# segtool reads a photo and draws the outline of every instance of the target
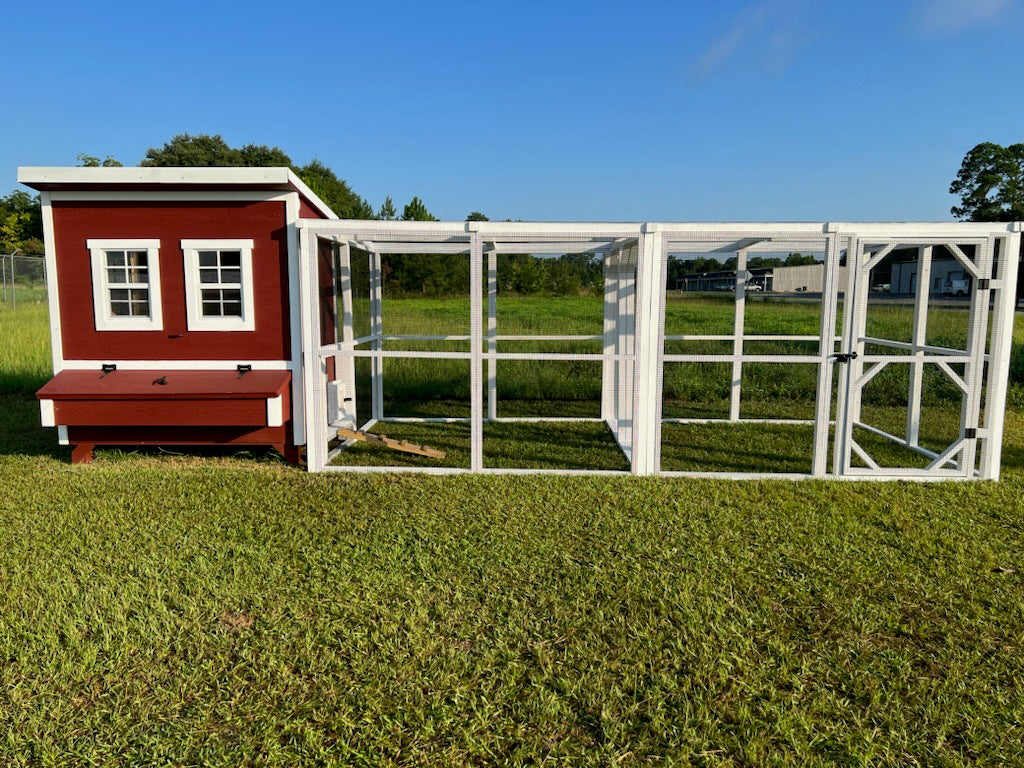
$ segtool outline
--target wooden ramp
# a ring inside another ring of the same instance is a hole
[[[393,450],[415,454],[437,459],[442,459],[446,458],[446,452],[435,449],[425,445],[418,445],[405,441],[392,439],[385,435],[344,428],[337,428],[337,437],[344,439],[368,442],[383,445]]]

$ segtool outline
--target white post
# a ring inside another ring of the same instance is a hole
[[[827,472],[828,447],[835,345],[835,326],[837,314],[839,260],[838,237],[835,233],[828,235],[822,278],[821,295],[822,299],[818,373],[815,413],[814,442],[812,465],[812,476],[823,477]]]
[[[305,434],[307,469],[313,472],[322,470],[327,462],[326,366],[319,353],[321,343],[320,330],[317,237],[315,231],[309,230],[299,254],[300,300],[299,310],[302,339],[302,389],[304,393]]]
[[[604,254],[602,262],[604,295],[603,300],[603,354],[607,356],[617,354],[618,349],[617,340],[618,325],[617,321],[618,275],[618,262],[621,251]],[[616,409],[617,397],[617,362],[606,358],[602,363],[602,403],[601,416],[611,427],[619,415]]]
[[[914,360],[909,365],[908,410],[906,424],[906,437],[908,445],[914,447],[919,446],[921,415],[921,407],[924,366],[922,359],[924,355],[927,336],[927,326],[933,246],[923,246],[918,249],[918,268],[917,273],[918,281],[914,308],[914,321],[912,340]]]
[[[382,274],[381,255],[377,252],[370,252],[370,301],[372,349],[379,352],[383,350],[382,327]],[[371,416],[373,420],[378,421],[384,418],[383,405],[383,358],[375,355],[371,360]]]
[[[496,303],[498,287],[497,266],[497,251],[493,244],[487,255],[488,260],[487,281],[488,303],[488,322],[487,326],[488,348],[488,353],[494,355],[497,351],[497,344],[496,339],[497,331],[496,312],[497,308]],[[494,421],[497,417],[497,411],[496,360],[491,357],[488,361],[487,394],[487,420]]]
[[[731,392],[729,421],[738,422],[740,415],[742,364],[740,357],[743,353],[744,316],[745,306],[747,249],[739,249],[737,254],[734,314],[734,329]]]
[[[470,330],[471,372],[470,381],[471,413],[471,424],[470,467],[472,471],[480,471],[483,467],[483,362],[482,343],[483,339],[482,324],[483,266],[483,256],[481,236],[478,232],[472,232],[470,243]]]
[[[344,385],[346,396],[352,398],[351,410],[353,414],[354,428],[359,429],[356,394],[355,360],[351,352],[354,348],[353,311],[353,290],[351,274],[351,249],[347,243],[338,248],[336,287],[337,295],[340,301],[340,311],[338,315],[340,332],[337,338],[342,342],[342,350],[349,352],[336,357],[336,363],[340,363],[340,370],[336,370],[336,376]]]
[[[849,355],[858,349],[858,342],[864,326],[857,318],[867,314],[855,312],[856,306],[861,300],[857,293],[861,284],[867,285],[866,274],[862,282],[861,275],[869,271],[863,268],[871,254],[864,254],[859,238],[852,236],[848,240],[847,257],[847,277],[844,299],[842,338],[842,353]],[[837,414],[834,445],[833,472],[838,475],[849,474],[853,423],[859,414],[859,407],[856,412],[852,403],[854,392],[853,364],[846,362],[840,372],[837,395]]]
[[[965,363],[964,380],[968,389],[967,395],[963,400],[961,415],[961,430],[979,428],[986,346],[986,329],[990,305],[992,262],[994,237],[975,247],[975,262],[978,272],[978,279],[972,281],[972,293],[970,309],[970,323],[967,342],[967,355],[969,361]],[[967,439],[957,464],[968,478],[974,474],[977,445],[977,438]]]
[[[662,235],[653,224],[646,224],[641,235],[638,251],[636,291],[636,388],[633,401],[635,405],[632,451],[632,472],[640,475],[653,474],[658,471],[658,442],[660,438],[660,417],[661,413],[658,346],[661,340],[661,317],[664,296],[663,243]]]
[[[1001,242],[998,281],[990,346],[990,359],[988,371],[985,422],[986,436],[981,447],[980,475],[981,479],[998,480],[1000,475],[1000,465],[1009,369],[1016,304],[1017,279],[1021,247],[1021,235],[1018,231],[1004,237]]]

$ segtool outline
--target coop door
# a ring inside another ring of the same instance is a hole
[[[940,239],[901,240],[864,237],[851,241],[841,350],[837,355],[839,383],[834,465],[839,475],[874,477],[973,477],[975,472],[984,382],[994,244],[989,239],[962,240]],[[944,276],[962,268],[970,287],[962,297],[944,291]]]

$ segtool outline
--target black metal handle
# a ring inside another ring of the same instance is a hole
[[[839,363],[845,363],[849,361],[858,357],[858,353],[856,351],[848,353],[836,353],[831,356]]]

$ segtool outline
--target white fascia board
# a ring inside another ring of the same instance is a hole
[[[108,184],[112,185],[155,184],[238,185],[264,184],[285,186],[292,183],[291,172],[288,168],[266,167],[114,167],[106,168],[84,167],[19,167],[18,172],[18,182],[30,186],[60,184]]]
[[[83,167],[18,167],[17,182],[36,189],[58,185],[108,185],[113,186],[156,185],[246,186],[263,185],[294,188],[322,214],[333,221],[339,218],[293,171],[285,167],[162,167],[119,167],[105,168]]]
[[[289,169],[285,169],[288,175],[288,183],[292,186],[319,211],[329,220],[337,221],[339,218],[335,212],[325,203],[293,172]]]

